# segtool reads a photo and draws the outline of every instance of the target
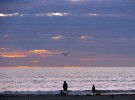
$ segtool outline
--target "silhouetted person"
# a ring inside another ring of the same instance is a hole
[[[68,90],[68,86],[66,82],[67,81],[64,81],[63,86],[63,90],[67,92],[68,95],[68,93],[67,88]]]
[[[95,86],[93,84],[92,89],[93,95],[95,92]]]
[[[61,95],[65,95],[67,93],[64,93],[61,89],[60,94]]]

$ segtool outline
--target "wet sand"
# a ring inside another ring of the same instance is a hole
[[[26,94],[28,95],[22,94],[21,95],[19,94],[20,95],[16,94],[11,95],[7,94],[0,94],[0,100],[135,100],[135,94],[128,94],[112,95],[36,95],[30,94],[31,95]]]

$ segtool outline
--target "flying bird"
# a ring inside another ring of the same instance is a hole
[[[70,52],[69,51],[66,53],[60,53],[63,55],[67,56]]]

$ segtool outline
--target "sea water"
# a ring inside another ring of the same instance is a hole
[[[97,93],[98,92],[104,94],[135,94],[135,67],[82,67],[72,68],[68,67],[64,68],[60,67],[50,67],[52,68],[47,67],[43,68],[39,67],[40,68],[0,68],[0,94],[59,94],[60,90],[62,90],[63,82],[64,81],[66,81],[68,85],[69,94],[74,95],[76,94],[81,95],[90,94],[92,93],[91,89],[93,84],[95,85]]]

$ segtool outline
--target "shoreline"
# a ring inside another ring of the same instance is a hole
[[[0,92],[0,95],[4,94],[2,95],[6,94],[9,95],[7,94],[12,95],[20,95],[18,94],[22,95],[20,94],[24,95],[22,94],[27,95],[59,95],[61,90],[57,90],[47,91],[36,90],[38,91],[4,91]],[[95,94],[100,95],[116,95],[119,94],[117,95],[121,94],[119,95],[124,94],[135,94],[135,90],[96,90]],[[93,95],[93,94],[92,90],[68,90],[68,94],[71,95]]]
[[[39,95],[35,94],[0,94],[0,100],[91,100],[89,99],[94,100],[134,100],[135,98],[135,94],[122,94],[106,95],[51,95],[37,94]]]

